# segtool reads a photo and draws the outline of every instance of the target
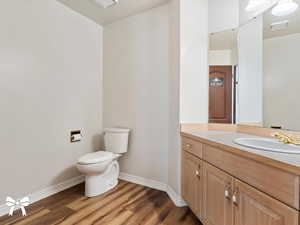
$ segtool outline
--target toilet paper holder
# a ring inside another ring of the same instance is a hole
[[[72,143],[79,142],[81,141],[83,136],[82,137],[81,130],[74,130],[76,131],[71,131],[70,136],[70,142]]]

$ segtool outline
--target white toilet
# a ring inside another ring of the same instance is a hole
[[[118,184],[119,170],[119,166],[118,159],[122,153],[126,153],[128,149],[128,140],[130,129],[110,128],[105,130],[104,140],[105,144],[105,151],[100,151],[86,154],[78,159],[77,167],[80,172],[85,175],[85,196],[89,197],[93,197],[104,193],[113,188]]]

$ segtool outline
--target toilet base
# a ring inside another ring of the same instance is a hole
[[[110,190],[115,187],[118,183],[119,171],[119,165],[117,161],[115,160],[110,164],[105,172],[101,174],[97,175],[86,175],[85,178],[85,196],[88,197],[94,197],[102,194]]]

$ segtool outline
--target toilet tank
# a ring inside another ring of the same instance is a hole
[[[118,154],[122,153],[126,153],[128,149],[128,142],[130,129],[116,128],[108,128],[104,130],[105,133],[104,138],[105,146],[105,150],[110,152]]]

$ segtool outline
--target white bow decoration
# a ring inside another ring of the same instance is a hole
[[[26,212],[25,207],[29,205],[30,204],[29,197],[25,197],[19,200],[14,200],[13,198],[9,197],[7,197],[6,200],[6,204],[9,208],[10,206],[9,215],[12,216],[15,208],[21,208],[22,214],[24,216],[26,216]]]

